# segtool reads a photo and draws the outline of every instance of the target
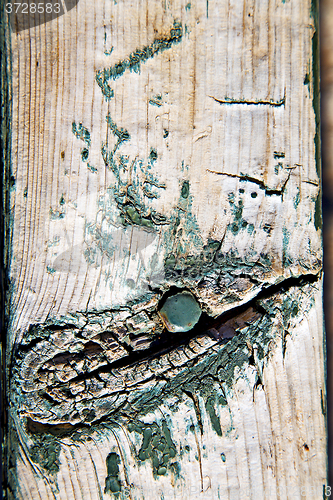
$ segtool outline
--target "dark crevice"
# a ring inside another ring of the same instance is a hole
[[[83,381],[99,373],[108,372],[113,369],[119,369],[132,366],[143,361],[147,361],[168,353],[175,348],[186,344],[193,338],[201,334],[205,333],[215,338],[209,330],[214,329],[219,330],[227,321],[237,317],[251,307],[258,312],[266,314],[268,313],[258,302],[279,292],[286,292],[290,287],[301,286],[307,283],[314,283],[319,280],[319,275],[308,274],[297,277],[288,278],[277,284],[270,285],[264,288],[253,298],[241,305],[235,307],[215,318],[210,317],[206,313],[202,313],[200,320],[194,328],[188,332],[184,333],[172,333],[164,329],[161,335],[154,341],[148,349],[140,351],[133,351],[127,356],[89,372],[81,374],[71,380],[71,382],[76,382]],[[53,387],[58,387],[64,384],[60,383]],[[227,340],[222,337],[218,340]]]
[[[268,187],[262,180],[245,174],[235,174],[224,172],[220,172],[213,170],[207,169],[208,172],[218,175],[230,177],[239,179],[242,181],[247,181],[255,184],[265,191],[265,194],[269,196],[274,195],[283,196],[288,181],[290,177],[290,171],[281,188],[277,189],[273,189]]]
[[[233,105],[231,104],[259,105],[266,105],[276,107],[284,106],[285,104],[285,96],[281,99],[279,101],[269,100],[254,100],[238,99],[228,98],[222,99],[218,99],[213,96],[207,96],[211,98],[216,102],[220,104]]]
[[[56,324],[48,325],[48,329],[53,332],[65,330],[63,329],[72,329],[76,330],[78,328],[76,325],[69,323],[65,323],[60,325],[58,324]]]

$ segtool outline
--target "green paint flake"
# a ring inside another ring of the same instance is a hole
[[[288,253],[288,248],[290,237],[290,232],[286,229],[288,228],[283,227],[282,229],[283,237],[282,244],[283,242],[283,253],[282,258],[284,267],[287,267],[292,264],[292,261]]]
[[[130,54],[128,58],[123,59],[110,68],[105,68],[96,73],[96,81],[102,92],[106,100],[111,99],[114,95],[113,89],[109,86],[108,81],[115,80],[123,75],[128,70],[131,72],[140,73],[141,65],[165,50],[170,49],[175,44],[179,43],[182,38],[182,24],[178,21],[174,21],[173,26],[168,36],[155,39],[151,44],[140,49],[139,48]]]
[[[151,148],[149,156],[149,159],[152,164],[156,161],[158,156],[157,153],[156,149],[152,148]]]
[[[222,406],[226,406],[226,401],[223,395],[219,396],[215,384],[216,378],[211,376],[207,375],[209,376],[203,378],[198,384],[188,386],[185,383],[185,388],[188,388],[190,393],[194,394],[198,392],[204,400],[206,410],[211,422],[212,427],[218,436],[222,437],[222,431],[220,423],[219,418],[216,412],[216,406],[220,404]],[[196,413],[198,411],[196,408]],[[202,418],[200,417],[198,421]]]
[[[285,158],[285,154],[284,152],[274,151],[273,155],[274,159],[276,159]]]
[[[89,154],[89,150],[86,148],[85,148],[81,150],[81,157],[82,161],[86,162],[88,160]]]
[[[159,107],[163,106],[162,105],[162,95],[160,94],[158,94],[154,96],[149,100],[149,104]]]
[[[87,168],[93,173],[97,173],[98,171],[98,169],[88,163],[87,164]]]
[[[46,269],[47,269],[47,273],[52,275],[53,274],[57,271],[53,268],[49,266],[47,266]]]
[[[215,404],[215,399],[213,396],[209,397],[208,397],[205,403],[205,405],[206,409],[211,421],[212,427],[218,436],[222,436],[222,431],[219,419],[216,413]]]
[[[158,107],[162,106],[162,103],[159,102],[155,100],[151,99],[149,101],[150,106],[151,105],[158,106]]]
[[[184,29],[185,36],[186,35],[190,36],[189,35],[191,32],[190,28],[186,25],[188,24],[185,24]]]
[[[188,11],[191,9],[191,2],[188,2],[185,7],[185,10]]]
[[[178,464],[171,462],[176,456],[176,446],[172,439],[170,431],[165,420],[163,420],[161,426],[156,423],[148,424],[138,421],[133,421],[129,423],[128,428],[129,432],[135,432],[142,435],[142,440],[141,447],[138,453],[138,459],[142,462],[148,460],[151,462],[155,479],[159,476],[167,474],[168,469],[174,470],[178,470]]]
[[[72,131],[76,138],[81,140],[86,143],[89,148],[91,144],[91,140],[90,133],[87,128],[82,125],[82,123],[76,124],[76,122],[72,122]]]
[[[187,199],[189,195],[190,190],[189,185],[189,181],[184,181],[182,185],[181,192],[181,194],[182,198]]]
[[[55,437],[48,435],[40,435],[37,442],[31,446],[29,451],[32,460],[39,465],[52,474],[56,474],[59,470],[60,463],[59,458],[61,448],[60,444]]]
[[[110,49],[111,50],[104,50],[104,54],[108,56],[111,55],[114,49],[113,45]]]
[[[233,217],[233,222],[228,225],[228,229],[236,236],[242,229],[248,228],[248,221],[242,218],[244,205],[243,199],[239,199],[237,204],[236,199],[234,192],[228,194],[228,199]],[[240,194],[244,194],[244,189],[242,188],[238,190]],[[249,233],[253,232],[248,229]]]
[[[169,222],[163,214],[157,212],[151,207],[147,201],[158,198],[159,194],[156,190],[152,190],[152,186],[158,189],[164,189],[167,187],[158,181],[149,171],[153,168],[158,156],[156,149],[151,148],[147,164],[141,159],[135,158],[130,165],[129,161],[129,157],[118,152],[123,143],[130,141],[131,138],[129,133],[126,129],[118,127],[116,123],[112,120],[111,115],[108,113],[106,120],[116,140],[115,144],[112,150],[108,150],[106,144],[102,144],[101,152],[104,163],[107,168],[112,171],[115,176],[115,184],[109,191],[119,211],[121,224],[125,227],[131,225],[140,226],[149,230],[153,230],[160,225],[168,224]]]
[[[303,83],[308,86],[310,85],[310,75],[307,73],[306,72]]]
[[[281,169],[283,169],[283,165],[280,161],[278,164],[274,166],[274,171],[275,175],[278,175]]]
[[[183,198],[180,192],[178,204],[176,206],[173,214],[170,218],[170,230],[165,233],[165,246],[167,253],[170,257],[171,252],[175,257],[175,270],[177,274],[182,274],[181,270],[188,259],[197,259],[193,255],[189,256],[189,248],[196,249],[197,251],[203,247],[203,242],[200,228],[195,217],[192,212],[192,196],[189,194],[187,198]],[[185,187],[182,186],[181,190],[186,197],[187,188],[185,184]],[[169,269],[165,268],[167,274]],[[171,277],[169,272],[168,277]]]
[[[64,210],[56,209],[54,209],[50,208],[50,216],[51,220],[59,220],[64,218],[66,213],[65,212]]]
[[[106,117],[106,120],[109,125],[111,130],[116,137],[119,142],[119,145],[123,142],[130,140],[130,135],[127,130],[126,130],[122,128],[118,128],[116,124],[113,121],[109,112]]]
[[[224,453],[221,453],[221,460],[224,462],[226,462],[226,457]]]
[[[295,209],[297,209],[298,206],[300,202],[300,191],[298,187],[297,189],[297,193],[293,200],[293,204]]]
[[[107,475],[105,483],[105,488],[104,493],[114,494],[117,498],[121,491],[122,485],[120,479],[119,464],[121,463],[121,459],[117,453],[112,452],[108,455],[106,460],[107,470]]]

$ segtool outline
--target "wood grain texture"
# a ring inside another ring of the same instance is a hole
[[[290,1],[124,1],[113,2],[80,0],[77,7],[47,24],[11,35],[12,93],[11,154],[15,188],[10,195],[12,213],[10,330],[8,340],[12,431],[7,445],[13,449],[8,495],[17,498],[95,499],[122,498],[283,499],[324,498],[326,482],[325,394],[321,280],[320,164],[318,155],[317,36],[316,14],[312,2]],[[191,292],[203,312],[197,327],[185,334],[168,332],[158,311],[166,297],[180,289]]]

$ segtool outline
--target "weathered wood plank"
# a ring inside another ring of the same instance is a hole
[[[99,499],[214,498],[229,499],[322,498],[326,482],[325,385],[321,294],[320,169],[318,142],[317,20],[314,5],[298,1],[154,1],[88,2],[81,0],[76,7],[50,22],[11,35],[11,164],[15,187],[10,198],[12,215],[10,331],[8,337],[8,361],[11,433],[8,443],[14,461],[8,486],[13,498]],[[198,322],[194,312],[199,305],[202,313]]]

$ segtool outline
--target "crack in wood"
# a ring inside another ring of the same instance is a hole
[[[45,432],[52,426],[65,426],[65,431],[80,426],[103,421],[135,399],[140,392],[155,391],[177,376],[185,369],[190,369],[205,357],[222,349],[235,336],[268,313],[259,305],[262,300],[273,297],[279,293],[285,293],[290,287],[300,287],[307,283],[314,283],[320,278],[320,274],[308,274],[289,278],[272,285],[263,285],[258,293],[245,303],[233,307],[215,319],[204,314],[195,328],[183,335],[163,331],[149,347],[141,351],[135,350],[111,362],[107,361],[91,369],[89,365],[97,347],[99,355],[101,348],[88,340],[88,345],[82,346],[82,338],[75,338],[73,346],[81,347],[77,353],[63,352],[54,356],[55,346],[50,340],[44,340],[30,349],[26,346],[17,352],[17,359],[23,359],[14,370],[16,379],[29,379],[25,389],[16,382],[21,395],[19,414],[29,418],[31,431],[35,425],[41,433],[40,425],[46,425]],[[82,359],[83,366],[81,373],[77,373],[68,361],[68,370],[58,365],[64,362],[65,360]],[[55,369],[50,371],[60,375],[57,379],[53,379],[42,386],[40,378],[53,364]],[[61,368],[65,373],[61,381]],[[68,336],[68,329],[63,334]]]
[[[285,106],[285,96],[279,100],[278,101],[270,100],[256,100],[236,99],[232,98],[218,99],[213,96],[207,96],[212,99],[216,102],[220,104],[224,104],[231,105],[235,104],[242,105],[242,104],[249,105],[256,105],[254,106],[262,105],[266,105],[274,107],[278,107]]]
[[[225,176],[233,178],[237,178],[241,180],[241,181],[245,181],[253,183],[257,185],[266,192],[264,193],[269,196],[274,195],[283,196],[286,186],[290,178],[290,172],[288,172],[288,175],[283,184],[281,188],[277,189],[271,188],[264,183],[264,181],[246,174],[235,174],[224,172],[220,172],[208,169],[206,169],[207,172],[222,176]],[[295,167],[289,167],[289,171],[292,168],[297,168]]]

